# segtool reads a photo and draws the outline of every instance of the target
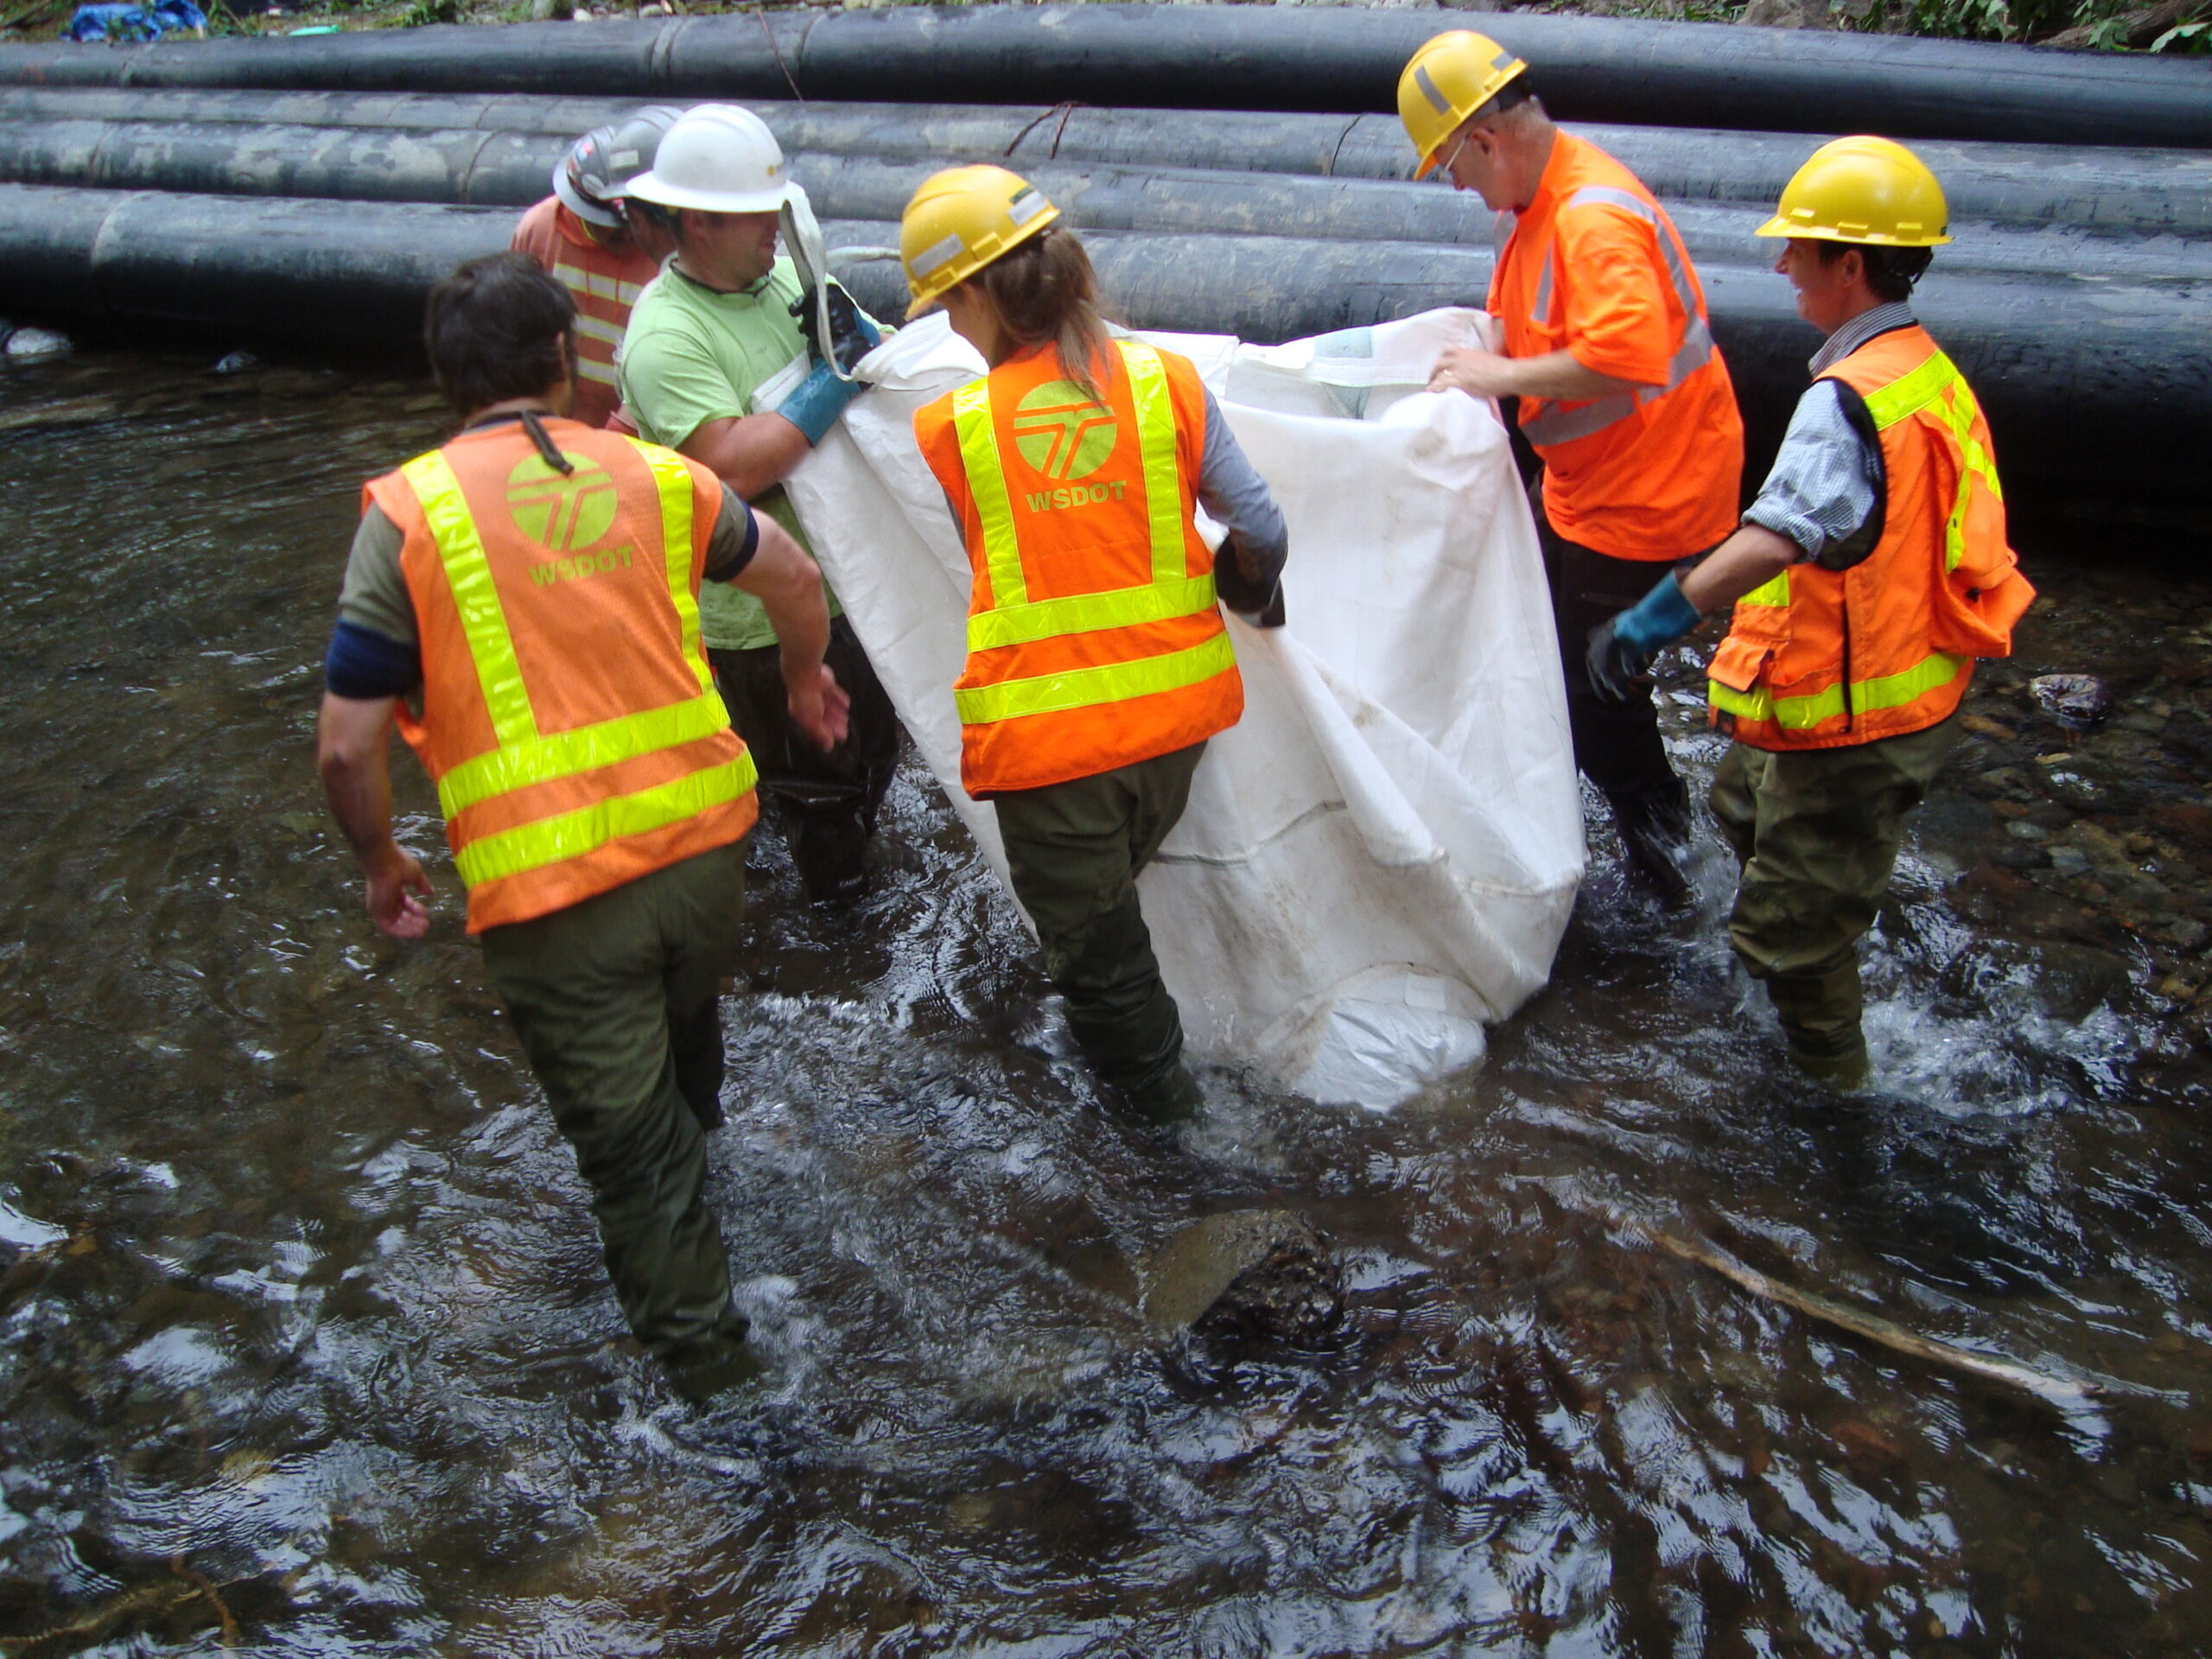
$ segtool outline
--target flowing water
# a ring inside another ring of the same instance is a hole
[[[1022,931],[924,773],[910,764],[890,799],[876,895],[849,918],[806,907],[772,836],[755,837],[751,976],[730,1001],[731,1124],[712,1140],[712,1195],[773,1375],[702,1414],[677,1404],[621,1332],[578,1181],[461,929],[449,862],[433,938],[404,948],[371,931],[310,764],[319,661],[360,482],[440,435],[421,387],[364,375],[95,353],[1,381],[0,766],[0,1649],[12,1655],[2055,1655],[2175,1654],[2212,1648],[2212,1375],[2203,987],[2212,842],[2212,592],[2113,569],[2101,545],[2036,570],[2049,598],[1970,706],[1976,729],[1918,823],[1869,955],[1878,1088],[1847,1102],[1799,1083],[1722,943],[1727,871],[1708,849],[1701,912],[1668,921],[1630,902],[1603,843],[1549,988],[1495,1033],[1488,1065],[1389,1115],[1322,1109],[1217,1073],[1211,1122],[1178,1144],[1103,1113],[1067,1051]],[[1150,1334],[1131,1306],[1139,1264],[1194,1215],[1266,1203],[1299,1211],[1336,1239],[1350,1290],[1342,1339],[1319,1353],[1228,1350]],[[1651,1234],[1713,1243],[1774,1277],[1958,1344],[2114,1387],[2057,1404],[1847,1336],[1653,1245]],[[2073,735],[2036,710],[2026,677],[2055,668],[2112,676],[2120,716]],[[1669,688],[1677,749],[1700,778],[1716,758],[1688,664]],[[440,848],[432,798],[400,760],[405,836]]]

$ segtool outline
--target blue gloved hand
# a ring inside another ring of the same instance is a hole
[[[1694,630],[1701,618],[1682,593],[1676,573],[1671,571],[1634,607],[1590,630],[1585,665],[1593,690],[1603,702],[1623,702],[1629,698],[1635,678],[1644,672],[1660,649]]]
[[[804,380],[773,410],[798,426],[811,445],[817,445],[848,405],[868,388],[861,383],[841,380],[827,363],[817,361]]]

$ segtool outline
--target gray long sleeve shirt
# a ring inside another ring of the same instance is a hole
[[[1872,552],[1873,537],[1868,534],[1884,483],[1880,453],[1847,419],[1842,390],[1834,382],[1817,378],[1799,400],[1777,457],[1758,498],[1744,514],[1743,522],[1760,525],[1795,543],[1802,558],[1839,569],[1857,563]],[[1810,372],[1816,377],[1879,334],[1916,323],[1909,304],[1894,302],[1876,306],[1839,327],[1810,361]]]
[[[1210,391],[1206,395],[1206,435],[1195,493],[1207,513],[1230,532],[1216,563],[1215,583],[1222,601],[1238,613],[1255,614],[1264,611],[1274,598],[1288,551],[1287,524],[1265,482],[1250,464]]]

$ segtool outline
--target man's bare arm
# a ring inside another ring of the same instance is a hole
[[[416,860],[397,844],[391,833],[391,792],[386,750],[397,698],[352,699],[325,693],[318,721],[318,763],[328,803],[366,878],[366,906],[378,929],[400,939],[422,938],[429,927],[429,914],[422,900],[431,893],[431,884]]]
[[[753,556],[731,584],[760,600],[778,638],[789,710],[794,723],[823,749],[830,749],[846,738],[849,698],[823,660],[829,642],[830,621],[819,567],[790,534],[765,514],[755,514],[759,542]]]
[[[702,422],[677,448],[679,453],[710,468],[745,499],[751,500],[783,480],[810,451],[811,445],[798,426],[777,413],[725,417]]]
[[[1644,384],[1598,373],[1584,366],[1567,349],[1529,358],[1513,358],[1473,346],[1450,348],[1440,354],[1428,383],[1431,392],[1459,389],[1478,397],[1516,396],[1579,402],[1645,389]]]
[[[1738,599],[1768,582],[1802,558],[1800,548],[1787,537],[1757,524],[1745,524],[1680,580],[1682,595],[1700,615],[1711,615],[1732,605]]]

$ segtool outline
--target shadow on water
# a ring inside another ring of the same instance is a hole
[[[2207,1382],[2203,988],[2212,854],[2212,594],[2082,564],[2051,569],[2018,658],[1984,671],[1957,762],[1925,812],[1870,954],[1877,1088],[1847,1101],[1800,1084],[1724,944],[1728,872],[1709,848],[1700,914],[1669,921],[1635,904],[1603,842],[1550,988],[1495,1035],[1489,1065],[1389,1116],[1323,1110],[1219,1073],[1211,1122],[1177,1146],[1103,1115],[1047,1007],[1025,937],[925,775],[910,763],[892,796],[877,893],[847,920],[805,907],[772,836],[753,846],[753,975],[731,1001],[731,1123],[713,1142],[713,1198],[775,1371],[766,1391],[687,1413],[621,1336],[579,1185],[464,938],[430,797],[410,763],[397,767],[408,838],[434,861],[447,901],[431,941],[403,950],[368,929],[309,764],[317,665],[360,482],[439,435],[419,387],[284,367],[217,379],[194,362],[99,354],[0,381],[0,688],[12,716],[0,761],[7,866],[0,963],[0,1647],[10,1654],[1787,1654],[2183,1653],[2212,1630],[2212,1427],[2196,1403]],[[1263,1354],[1151,1337],[1135,1309],[1138,1263],[1192,1214],[1262,1202],[1299,1209],[1336,1237],[1346,1264],[1347,1333],[1325,1354]],[[1718,1243],[1761,1270],[1959,1344],[2159,1391],[2062,1409],[1846,1337],[1652,1248],[1624,1221]],[[2112,677],[2123,713],[2101,733],[2069,735],[2037,710],[2028,677],[2056,667]],[[1685,766],[1710,772],[1692,664],[1675,664],[1669,719]]]

